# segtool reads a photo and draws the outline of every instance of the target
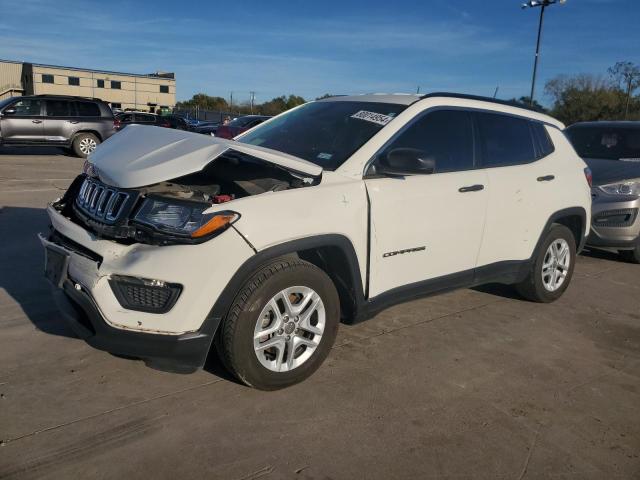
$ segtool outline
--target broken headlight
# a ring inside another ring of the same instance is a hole
[[[640,195],[640,179],[634,179],[630,180],[624,181],[617,183],[599,186],[601,190],[609,194],[616,195]]]
[[[240,214],[229,211],[205,213],[212,205],[195,202],[189,202],[150,196],[146,198],[134,218],[135,223],[146,225],[165,234],[194,239],[201,239],[223,231],[240,218]]]

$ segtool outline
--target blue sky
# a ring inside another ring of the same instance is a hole
[[[310,99],[325,93],[342,94],[372,92],[415,92],[418,84],[423,92],[447,90],[491,96],[498,84],[500,98],[528,95],[539,9],[521,10],[519,0],[458,0],[280,1],[157,1],[0,0],[0,18],[0,58],[129,72],[176,71],[178,99],[186,99],[199,92],[227,97],[232,90],[236,101],[248,100],[250,91],[255,91],[258,102],[280,95],[294,93]],[[567,4],[554,6],[546,10],[538,93],[546,80],[560,73],[606,73],[607,67],[622,59],[640,63],[640,0],[567,0]]]

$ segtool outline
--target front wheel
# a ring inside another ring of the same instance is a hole
[[[544,303],[549,303],[558,299],[568,287],[573,274],[576,256],[576,245],[574,236],[568,228],[562,225],[554,224],[545,237],[535,257],[526,279],[516,286],[519,293],[525,298],[532,301]]]
[[[245,384],[263,390],[274,390],[286,387],[302,381],[311,375],[322,364],[334,343],[340,319],[339,298],[334,285],[326,273],[314,265],[296,258],[282,258],[260,269],[246,283],[237,296],[221,328],[216,344],[218,354],[230,371]]]

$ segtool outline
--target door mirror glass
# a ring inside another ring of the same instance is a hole
[[[406,175],[431,174],[435,172],[436,166],[436,159],[432,156],[421,150],[413,148],[394,148],[381,156],[376,166],[376,173],[386,175]]]
[[[13,115],[16,113],[16,109],[12,107],[10,107],[6,109],[2,112],[5,115]]]

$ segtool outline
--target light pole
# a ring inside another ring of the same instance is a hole
[[[544,12],[546,7],[557,3],[564,4],[567,0],[531,0],[521,5],[522,9],[537,7],[541,7],[540,13],[535,55],[532,79],[531,90],[529,101],[530,105],[533,105],[537,68],[540,48],[540,44],[543,22]]]

